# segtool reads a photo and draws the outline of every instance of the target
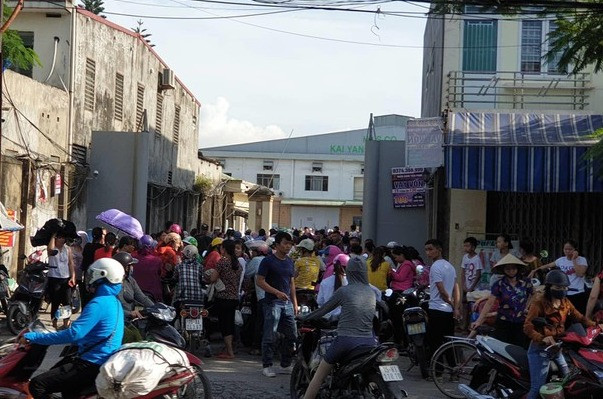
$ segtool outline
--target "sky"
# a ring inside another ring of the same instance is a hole
[[[141,19],[156,51],[201,103],[199,148],[325,133],[367,127],[370,113],[375,115],[396,114],[420,116],[423,43],[425,5],[401,3],[361,6],[363,10],[408,11],[412,17],[318,10],[305,10],[242,18],[216,19],[157,19],[150,16],[200,18],[272,12],[277,9],[256,6],[252,8],[190,0],[104,0],[106,18],[128,28],[134,28]],[[299,34],[337,40],[328,40],[306,37]],[[110,13],[132,14],[138,16],[121,16]],[[366,45],[348,43],[340,41],[362,42]],[[253,0],[229,0],[249,3]]]

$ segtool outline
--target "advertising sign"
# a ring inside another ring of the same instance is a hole
[[[412,119],[408,120],[406,132],[407,134],[407,164],[411,166],[420,167],[438,167],[444,164],[443,151],[443,137],[442,118],[437,117],[433,118],[426,118]]]
[[[10,232],[6,231],[4,232],[0,232],[0,247],[13,247],[14,243],[13,232]],[[15,219],[15,211],[10,209],[7,209],[7,213],[10,219],[14,221]]]
[[[393,202],[394,208],[412,208],[425,207],[426,184],[423,177],[424,168],[399,167],[397,168],[392,168],[392,186]]]

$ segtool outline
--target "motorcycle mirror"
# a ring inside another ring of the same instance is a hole
[[[386,289],[384,293],[385,297],[391,297],[392,293],[393,295],[393,290],[389,288],[387,289]]]
[[[417,275],[421,275],[423,273],[424,269],[425,268],[421,265],[418,265],[416,268],[416,273]]]
[[[533,287],[537,287],[541,285],[540,280],[536,278],[532,278],[531,281],[531,285],[532,283]]]

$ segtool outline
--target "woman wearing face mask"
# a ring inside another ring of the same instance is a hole
[[[154,305],[153,303],[142,291],[135,280],[132,276],[133,269],[133,265],[137,264],[138,260],[126,252],[119,252],[112,257],[124,266],[125,275],[119,295],[119,299],[122,305],[124,313],[126,319],[141,318],[142,316],[139,311],[135,309],[135,305],[139,304],[145,307]]]
[[[555,344],[555,340],[565,332],[565,326],[567,318],[573,322],[581,323],[587,326],[594,326],[595,323],[583,316],[566,297],[570,281],[567,275],[560,270],[553,270],[546,275],[544,294],[537,297],[531,305],[522,330],[531,340],[528,352],[528,357],[531,385],[527,399],[535,399],[539,397],[539,391],[542,385],[545,384],[549,368],[549,358],[543,350],[548,346]],[[554,359],[564,376],[568,374],[569,369],[561,351]],[[532,319],[543,316],[550,325],[541,329],[533,325]]]
[[[491,289],[491,294],[489,298],[481,312],[479,317],[471,326],[473,330],[482,325],[495,301],[499,301],[499,306],[496,320],[494,337],[504,342],[520,346],[525,347],[526,341],[523,329],[526,311],[534,288],[530,282],[522,277],[528,266],[512,254],[508,254],[495,265],[492,272],[503,276],[495,282]]]

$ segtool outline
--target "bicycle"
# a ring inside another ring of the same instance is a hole
[[[453,336],[445,336],[449,341],[441,345],[433,354],[430,365],[430,374],[437,388],[445,395],[453,399],[461,399],[465,398],[464,393],[459,390],[459,384],[464,384],[468,385],[471,382],[473,369],[478,365],[480,359],[474,338],[465,338]]]

